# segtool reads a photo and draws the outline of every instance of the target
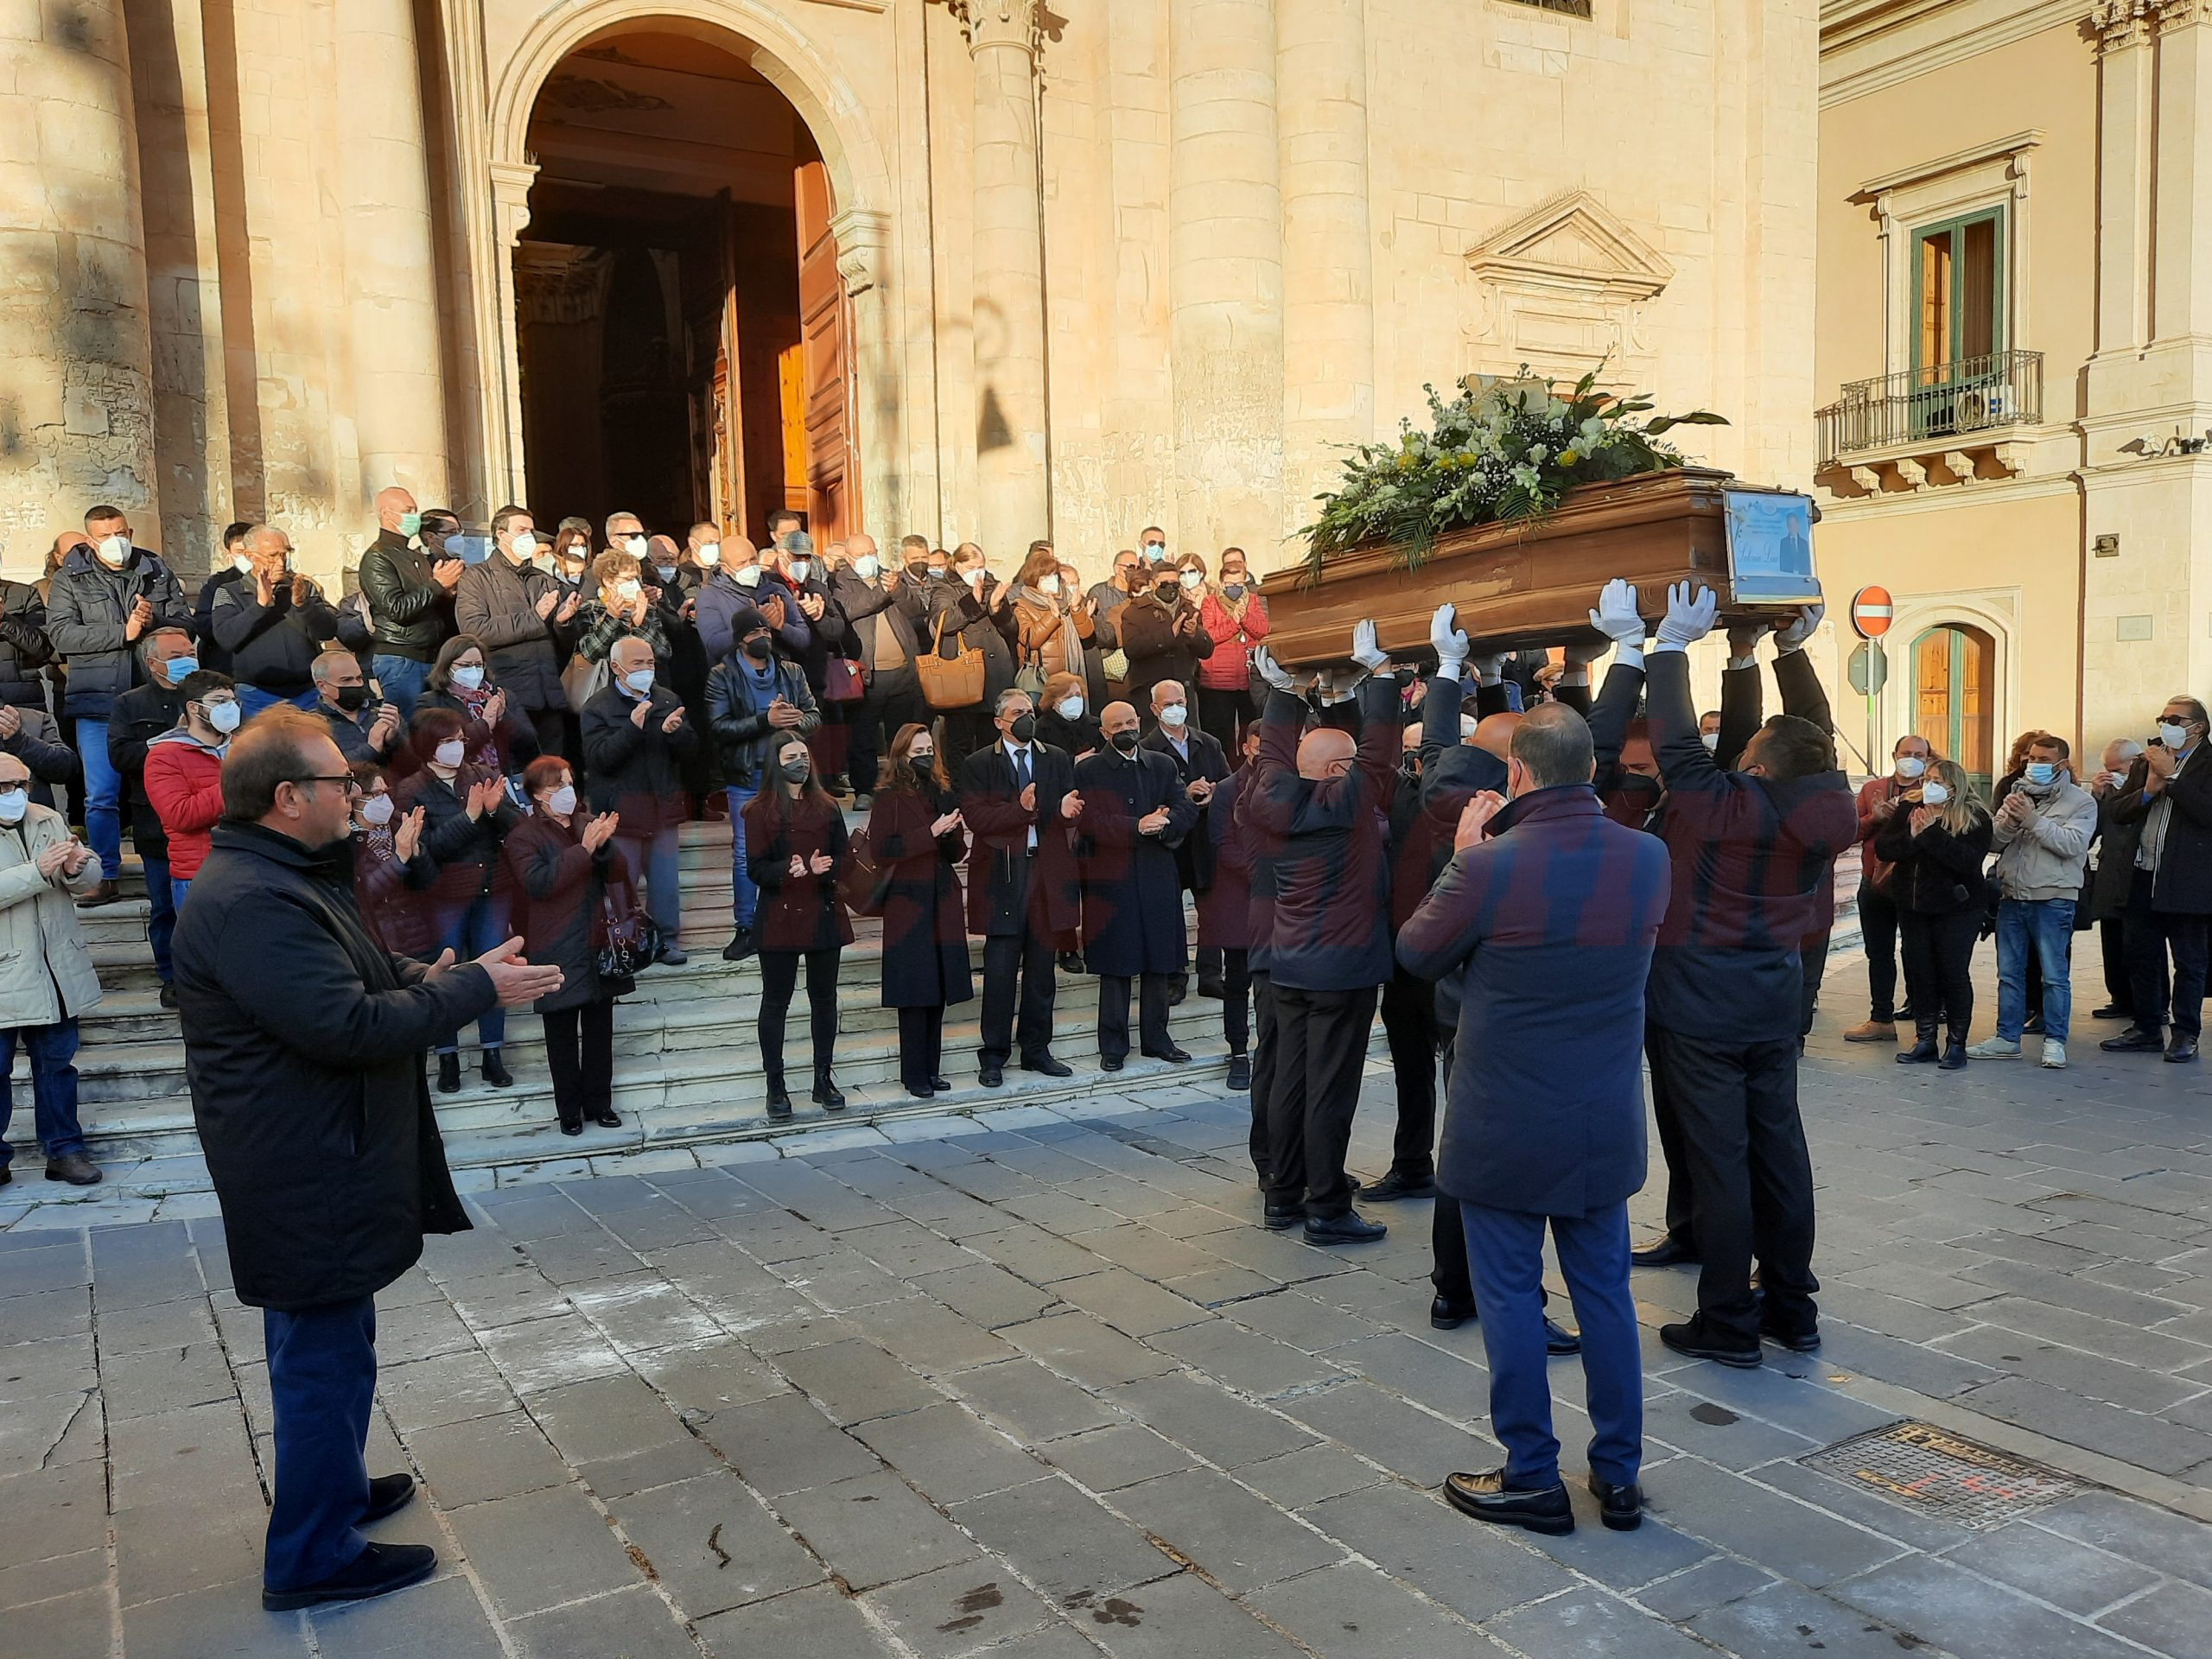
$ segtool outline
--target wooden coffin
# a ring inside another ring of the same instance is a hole
[[[1395,550],[1380,543],[1331,555],[1315,582],[1299,566],[1268,575],[1264,585],[1271,619],[1268,646],[1285,664],[1310,666],[1347,661],[1352,628],[1363,618],[1376,621],[1381,645],[1401,662],[1426,655],[1432,613],[1444,601],[1456,604],[1459,626],[1485,651],[1521,650],[1596,638],[1586,619],[1606,581],[1619,576],[1637,583],[1643,615],[1654,622],[1664,613],[1669,583],[1694,578],[1719,594],[1723,617],[1776,613],[1819,599],[1811,553],[1812,502],[1804,496],[1744,486],[1724,470],[1686,468],[1573,489],[1553,512],[1532,520],[1447,532],[1416,570],[1406,570]]]

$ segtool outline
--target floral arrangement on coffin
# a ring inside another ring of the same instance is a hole
[[[1444,532],[1471,526],[1529,518],[1550,512],[1573,486],[1678,467],[1686,458],[1660,435],[1675,426],[1727,424],[1725,417],[1707,411],[1638,419],[1655,406],[1647,397],[1620,397],[1595,389],[1596,371],[1585,375],[1565,397],[1523,366],[1518,378],[1472,377],[1449,403],[1427,386],[1433,427],[1423,432],[1405,419],[1396,443],[1352,446],[1340,489],[1320,499],[1320,516],[1304,533],[1310,539],[1305,581],[1317,581],[1327,555],[1356,546],[1388,543],[1408,569],[1419,567]]]

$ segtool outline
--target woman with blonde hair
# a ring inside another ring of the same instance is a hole
[[[1018,673],[1031,673],[1046,679],[1065,672],[1085,677],[1087,683],[1090,641],[1096,637],[1096,607],[1077,584],[1067,581],[1052,543],[1033,543],[1014,582],[1002,588],[996,598],[1001,629],[1014,655]]]
[[[1966,1041],[1973,1015],[1972,953],[1987,905],[1984,866],[1991,849],[1993,823],[1965,771],[1953,760],[1933,759],[1917,787],[1905,791],[1872,842],[1875,856],[1893,868],[1889,891],[1899,913],[1904,973],[1917,1034],[1914,1047],[1896,1056],[1899,1064],[1936,1063],[1941,1069],[1959,1070],[1967,1063]],[[1938,1028],[1945,1033],[1939,1055]]]

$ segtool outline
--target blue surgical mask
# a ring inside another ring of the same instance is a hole
[[[651,667],[644,667],[623,675],[623,683],[632,692],[641,696],[650,693],[654,683],[655,670]]]
[[[166,669],[168,684],[173,687],[181,683],[182,680],[198,671],[200,665],[196,658],[190,657],[181,657],[170,659]]]
[[[2058,774],[2059,768],[2055,763],[2031,761],[2025,767],[2024,775],[2026,782],[2037,786],[2045,786],[2055,781]]]

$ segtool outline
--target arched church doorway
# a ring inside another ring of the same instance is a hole
[[[1997,667],[1995,641],[1986,631],[1964,623],[1949,623],[1927,629],[1913,640],[1914,729],[1939,753],[1955,760],[1986,794],[1992,782],[1995,739],[1993,703]]]
[[[653,529],[677,535],[703,518],[763,539],[769,513],[786,507],[802,513],[817,538],[833,539],[859,523],[849,305],[839,274],[829,172],[803,117],[739,52],[645,23],[597,36],[563,58],[538,90],[529,124],[528,149],[539,168],[514,266],[524,450],[534,509],[542,518],[634,511]]]

